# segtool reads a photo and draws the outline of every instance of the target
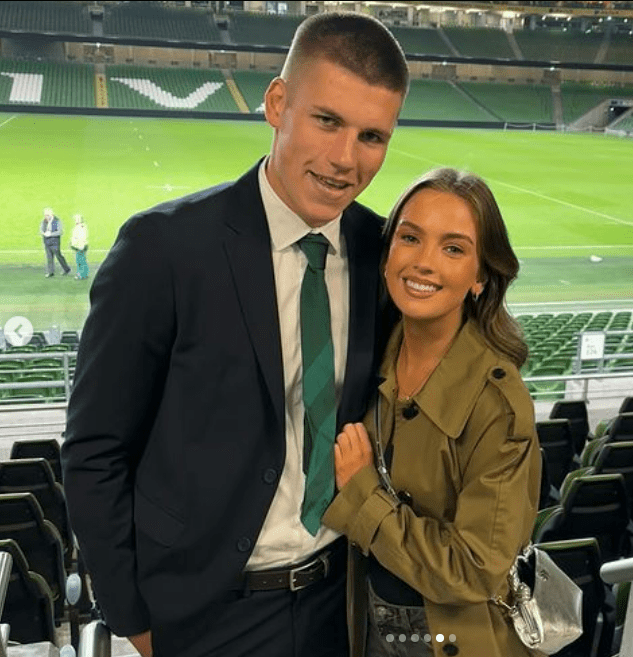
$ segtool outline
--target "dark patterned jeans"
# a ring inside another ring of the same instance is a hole
[[[365,657],[432,657],[433,653],[430,644],[431,638],[427,623],[425,611],[423,606],[408,607],[390,604],[377,596],[368,581],[368,631]]]

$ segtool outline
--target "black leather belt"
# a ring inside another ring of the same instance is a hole
[[[306,561],[295,566],[283,568],[257,571],[244,571],[239,588],[244,590],[261,591],[287,589],[291,591],[298,591],[326,578],[335,571],[340,571],[346,557],[345,543],[343,539],[339,539],[331,545],[325,548]]]

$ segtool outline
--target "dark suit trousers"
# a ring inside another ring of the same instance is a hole
[[[345,549],[330,576],[299,591],[282,590],[266,591],[235,591],[228,595],[226,600],[215,605],[172,642],[170,646],[163,646],[158,636],[154,646],[154,657],[349,657],[345,594]]]
[[[57,259],[64,272],[69,271],[70,268],[60,249],[60,238],[44,238],[44,244],[47,261],[47,274],[54,274],[54,258],[58,258]]]

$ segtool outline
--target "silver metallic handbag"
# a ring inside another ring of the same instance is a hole
[[[508,575],[511,597],[511,605],[506,604],[499,597],[493,601],[506,610],[521,641],[528,647],[549,655],[553,654],[580,637],[583,631],[582,620],[582,591],[554,562],[546,552],[530,544],[523,552],[519,554]]]

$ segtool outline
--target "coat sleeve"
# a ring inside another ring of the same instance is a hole
[[[69,404],[66,437],[62,447],[64,482],[71,522],[92,580],[96,597],[108,624],[117,635],[126,636],[142,632],[150,627],[147,612],[136,583],[135,535],[133,521],[133,491],[137,466],[147,442],[163,389],[174,332],[173,288],[162,228],[165,217],[150,215],[132,219],[123,226],[113,247],[97,273],[91,291],[91,309],[83,330],[78,354],[74,386]]]
[[[417,515],[412,507],[398,503],[381,489],[375,468],[369,465],[354,476],[337,496],[324,517],[324,523],[343,533],[367,555],[370,551],[380,563],[430,600],[439,604],[459,604],[485,601],[495,594],[505,592],[507,573],[519,550],[529,539],[536,513],[540,474],[540,455],[534,427],[532,405],[519,388],[511,391],[510,400],[494,385],[487,385],[461,437],[473,445],[464,459],[454,518],[426,515]]]

